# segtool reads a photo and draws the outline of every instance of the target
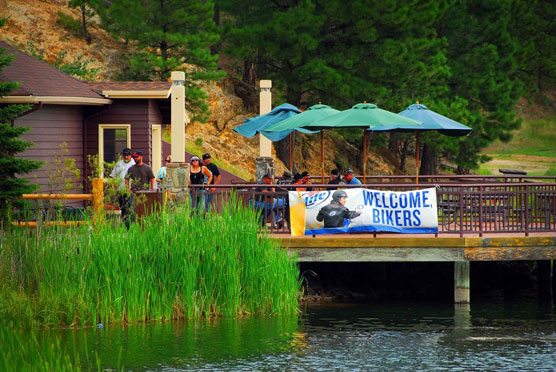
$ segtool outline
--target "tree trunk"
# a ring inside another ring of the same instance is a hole
[[[89,32],[88,31],[87,27],[86,10],[86,5],[84,1],[82,5],[81,4],[82,22],[83,30],[87,44],[89,44],[92,42],[92,38]]]
[[[254,86],[255,86],[255,63],[250,61],[245,60],[244,63],[244,71],[242,79],[243,82],[249,85]]]
[[[433,175],[437,173],[438,166],[436,154],[433,148],[425,144],[424,144],[422,149],[421,162],[419,173],[421,175]]]

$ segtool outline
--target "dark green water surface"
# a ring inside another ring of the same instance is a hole
[[[82,362],[87,363],[87,355],[99,354],[103,367],[112,368],[122,363],[126,370],[141,371],[395,371],[403,370],[442,371],[494,370],[515,371],[556,371],[556,314],[552,305],[540,305],[532,301],[505,303],[475,303],[468,307],[455,307],[451,304],[332,304],[308,305],[299,317],[254,318],[238,320],[221,320],[206,322],[155,323],[125,326],[108,326],[101,329],[86,329],[51,332],[62,337],[62,343],[69,348],[76,346],[79,350]],[[97,363],[91,360],[92,367]]]

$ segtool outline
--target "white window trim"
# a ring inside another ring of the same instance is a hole
[[[98,149],[99,159],[100,177],[104,179],[104,168],[103,164],[104,154],[104,129],[126,129],[127,135],[127,147],[131,149],[131,124],[98,124]]]
[[[152,141],[151,146],[151,167],[155,176],[156,176],[160,168],[164,165],[162,159],[162,124],[153,124],[151,129],[152,133],[151,140]]]

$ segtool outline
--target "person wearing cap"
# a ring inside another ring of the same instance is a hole
[[[157,174],[156,179],[156,185],[161,188],[165,188],[165,183],[167,172],[167,165],[172,162],[171,161],[171,155],[167,155],[166,159],[165,160],[165,165],[161,167]]]
[[[347,219],[348,224],[351,219],[359,217],[361,213],[357,211],[351,211],[345,206],[347,197],[347,193],[342,190],[337,190],[332,195],[332,200],[330,204],[325,206],[320,209],[316,218],[320,222],[324,221],[324,228],[335,228],[347,226],[345,223]]]
[[[295,173],[292,181],[292,185],[302,185],[303,182],[303,178],[301,174],[297,173]],[[306,191],[306,188],[304,187],[296,187],[295,191]]]
[[[126,185],[131,194],[130,199],[130,213],[128,218],[123,219],[129,229],[129,224],[135,222],[134,197],[134,193],[141,190],[153,190],[154,188],[155,177],[151,167],[143,162],[143,152],[137,149],[132,156],[136,164],[129,168],[128,172],[128,176],[126,180]]]
[[[154,188],[155,177],[150,166],[143,162],[143,154],[141,150],[136,150],[132,156],[135,161],[135,166],[130,167],[128,171],[129,179],[127,183],[129,188],[132,192],[143,190],[153,190]]]
[[[347,183],[348,184],[354,184],[359,185],[363,183],[355,177],[354,178],[354,173],[353,169],[349,168],[348,167],[345,171],[344,169],[344,179]]]
[[[114,179],[117,184],[117,191],[118,203],[121,213],[121,218],[126,222],[131,213],[131,201],[130,194],[127,189],[125,180],[129,169],[136,163],[132,158],[132,151],[128,148],[124,148],[122,151],[122,159],[118,161],[111,172],[110,177]]]
[[[205,167],[212,173],[213,176],[212,181],[206,184],[214,185],[219,184],[221,179],[221,174],[217,166],[211,162],[211,156],[208,152],[202,155],[203,162]],[[205,213],[212,206],[214,199],[216,188],[212,187],[208,189],[209,193],[206,195],[205,204]]]
[[[272,184],[272,176],[269,172],[263,175],[262,180],[258,182],[258,184],[267,185],[266,187],[258,187],[254,189],[256,193],[254,199],[255,199],[254,206],[261,214],[260,217],[260,221],[263,226],[267,221],[271,214],[273,214],[273,207],[274,201],[273,197],[265,194],[265,193],[274,192],[276,188],[268,186]],[[276,221],[276,218],[273,219]]]
[[[193,155],[190,160],[190,185],[206,185],[210,184],[213,178],[212,174],[208,168],[201,164],[201,159],[197,156]],[[199,208],[201,203],[202,197],[201,193],[207,190],[200,188],[191,188],[190,192],[191,198],[191,205],[193,209]]]
[[[302,179],[302,183],[303,185],[310,185],[312,184],[310,180],[310,175],[308,171],[303,171],[301,174]],[[312,191],[313,189],[312,187],[308,187],[306,186],[305,189],[305,191]]]
[[[329,180],[328,184],[346,184],[346,182],[344,181],[339,173],[338,169],[333,169],[330,173],[330,182]]]

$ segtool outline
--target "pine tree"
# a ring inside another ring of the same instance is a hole
[[[517,75],[524,83],[527,90],[531,93],[543,93],[545,86],[550,86],[556,83],[556,28],[553,23],[556,16],[556,7],[553,1],[547,0],[517,0],[512,2],[512,17],[510,25],[510,30],[513,36],[519,43],[516,54],[518,65]]]
[[[219,36],[214,20],[214,2],[204,0],[147,0],[143,1],[129,0],[112,0],[108,6],[97,6],[97,10],[107,28],[130,43],[134,50],[129,59],[129,69],[124,77],[133,80],[151,80],[166,81],[173,70],[186,70],[185,95],[189,111],[194,113],[199,120],[209,111],[206,101],[207,95],[201,88],[200,81],[209,81],[221,78],[225,74],[217,69],[218,55],[212,54],[210,48],[218,42]]]
[[[436,26],[440,37],[445,37],[448,42],[447,59],[451,74],[448,84],[449,90],[444,98],[444,102],[456,101],[465,102],[465,106],[449,115],[454,119],[461,120],[473,128],[471,134],[458,144],[455,159],[459,173],[465,173],[474,168],[482,161],[489,159],[479,152],[496,139],[508,142],[511,138],[511,131],[517,129],[521,123],[516,117],[515,104],[522,91],[522,84],[515,77],[517,66],[515,54],[517,46],[508,30],[511,18],[511,3],[504,0],[486,2],[478,0],[459,0],[454,2]]]
[[[25,193],[29,193],[36,189],[36,186],[29,184],[29,180],[16,176],[25,174],[38,169],[41,167],[41,162],[28,160],[16,157],[15,155],[24,151],[33,145],[31,142],[25,141],[18,137],[30,129],[25,127],[15,127],[12,122],[31,107],[28,105],[7,105],[0,108],[0,221],[4,221],[9,215],[9,209],[10,201],[19,196]],[[15,82],[8,82],[0,81],[0,97],[5,96],[18,88],[19,84]],[[5,49],[0,49],[0,72],[11,63],[13,56],[5,53]],[[0,19],[0,26],[1,28],[6,20]]]

